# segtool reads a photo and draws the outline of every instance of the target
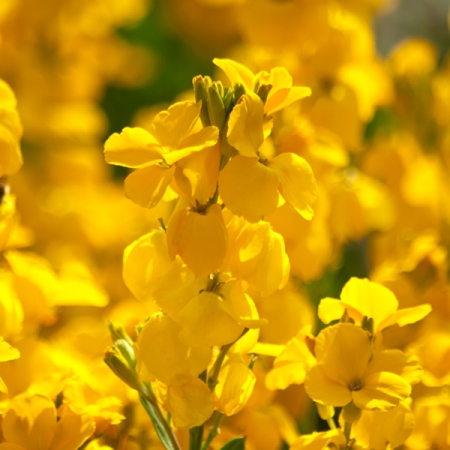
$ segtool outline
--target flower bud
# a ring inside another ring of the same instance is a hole
[[[105,353],[104,360],[105,362],[116,375],[131,388],[136,390],[140,390],[140,383],[137,374],[127,361],[123,356],[121,352],[116,346],[112,346],[107,349]]]

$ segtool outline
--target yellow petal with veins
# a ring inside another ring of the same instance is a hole
[[[215,404],[217,410],[228,416],[236,414],[244,407],[253,391],[256,380],[255,376],[239,355],[233,355],[222,368],[219,379],[219,382],[214,392],[216,399]]]
[[[220,154],[220,150],[216,145],[193,154],[183,159],[177,163],[174,178],[178,187],[186,197],[190,200],[191,204],[195,204],[196,200],[200,204],[206,204],[209,199],[213,196],[216,189],[219,174]]]
[[[362,315],[374,319],[374,329],[377,330],[380,323],[395,313],[398,307],[398,302],[394,294],[387,288],[377,283],[372,282],[367,279],[360,279],[353,277],[346,283],[341,294],[341,301],[347,306],[353,308]]]
[[[207,127],[202,129],[198,132],[190,135],[180,143],[179,147],[171,149],[170,153],[164,154],[164,159],[167,164],[171,165],[192,154],[200,151],[208,147],[214,146],[218,142],[219,132],[217,127]]]
[[[181,326],[167,316],[158,315],[153,316],[145,325],[140,334],[137,344],[139,351],[138,352],[149,372],[165,384],[170,384],[177,376],[197,377],[207,366],[211,356],[211,350],[206,347],[198,347],[194,349],[189,348],[179,337]]]
[[[192,102],[179,102],[170,106],[168,110],[162,111],[156,115],[152,122],[150,129],[152,134],[160,144],[163,147],[168,150],[178,148],[183,140],[188,136],[193,129],[199,117],[201,106],[201,102],[196,103]]]
[[[135,128],[125,127],[121,133],[115,133],[108,138],[105,144],[104,152],[106,163],[132,168],[137,168],[150,163],[156,164],[162,161],[163,151],[156,139],[148,132],[141,128]]]
[[[264,115],[264,106],[262,100],[255,94],[250,92],[241,97],[240,102],[234,107],[229,117],[227,136],[228,143],[232,146],[239,152],[241,156],[252,157],[257,157],[259,149],[263,143],[264,139],[263,121]]]
[[[341,323],[322,330],[316,339],[315,350],[317,362],[323,369],[330,378],[343,385],[348,386],[358,379],[362,378],[371,356],[371,346],[368,336],[364,330],[350,323]]]
[[[411,395],[411,385],[403,378],[396,374],[388,372],[374,373],[364,379],[362,389],[352,392],[353,401],[358,408],[363,409],[372,409],[385,411],[398,405],[400,401],[404,400]]]
[[[290,153],[282,153],[274,158],[267,166],[272,169],[277,173],[280,183],[280,192],[284,199],[300,214],[306,219],[309,220],[313,217],[314,213],[312,206],[316,199],[317,195],[317,188],[315,179],[311,168],[305,160],[296,154]]]
[[[314,366],[308,372],[305,379],[305,389],[310,398],[319,403],[331,406],[346,406],[352,399],[352,394],[346,385],[337,382],[327,376],[319,366]]]
[[[244,326],[240,325],[232,316],[222,298],[212,292],[204,291],[192,299],[179,313],[179,320],[182,327],[180,338],[188,345],[193,347],[198,346],[220,346],[228,344],[234,341],[241,335],[244,330]]]
[[[303,98],[307,97],[311,95],[311,89],[307,87],[292,87],[288,88],[284,88],[276,91],[273,95],[269,95],[264,107],[266,114],[270,115],[278,111]]]
[[[187,209],[182,209],[174,213],[174,219],[169,221],[167,229],[167,238],[169,255],[171,250],[179,254],[185,263],[197,278],[209,275],[217,270],[221,264],[225,256],[227,248],[228,238],[222,214],[220,205],[215,204],[207,207],[206,211],[201,213]]]
[[[392,325],[397,324],[401,327],[410,324],[415,323],[427,316],[431,312],[432,308],[430,304],[425,304],[414,307],[401,309],[396,311],[389,317],[381,322],[378,328],[380,330]]]
[[[213,397],[211,392],[205,383],[201,380],[197,378],[188,379],[178,383],[174,383],[168,386],[166,402],[166,408],[170,411],[174,425],[178,428],[190,428],[202,425],[210,418],[214,410]]]
[[[253,82],[254,74],[247,68],[241,64],[229,59],[224,59],[214,58],[213,63],[223,70],[227,76],[232,86],[236,83],[242,83],[246,89],[251,91],[253,88]]]
[[[124,186],[126,197],[142,207],[151,208],[155,207],[162,198],[172,179],[175,168],[173,167],[169,169],[156,165],[155,165],[139,169],[132,173],[125,179]]]
[[[248,158],[238,155],[232,159],[222,171],[219,176],[219,192],[221,198],[228,208],[235,214],[243,217],[250,222],[257,222],[267,215],[271,214],[276,210],[279,196],[278,191],[279,181],[275,171],[258,162],[257,158]]]

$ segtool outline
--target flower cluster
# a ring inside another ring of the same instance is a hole
[[[386,0],[318,0],[314,2],[263,0],[41,0],[1,0],[0,11],[0,450],[300,450],[450,449],[450,331],[450,152],[450,67],[447,49],[418,38],[403,40],[380,57],[372,23],[389,14]]]

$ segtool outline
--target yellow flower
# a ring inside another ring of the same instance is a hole
[[[174,260],[177,253],[197,278],[209,275],[217,270],[220,266],[225,256],[228,243],[228,238],[224,221],[222,215],[221,205],[215,204],[209,205],[196,208],[189,205],[181,199],[167,226],[167,244],[170,258]]]
[[[125,195],[139,205],[150,208],[155,207],[162,198],[174,175],[176,163],[192,154],[214,145],[218,139],[218,129],[214,127],[208,127],[197,130],[196,125],[200,116],[201,103],[181,102],[173,105],[166,111],[160,112],[154,119],[150,127],[150,132],[140,128],[125,128],[120,134],[116,133],[109,137],[105,144],[105,158],[108,163],[136,169],[138,169],[125,179]]]
[[[310,325],[300,331],[286,346],[276,358],[274,362],[273,369],[267,374],[266,381],[267,388],[271,390],[285,389],[292,384],[303,384],[306,374],[316,363],[316,361],[305,339],[312,339],[310,336]]]
[[[165,406],[171,414],[174,425],[178,428],[190,428],[204,424],[211,416],[214,411],[214,402],[212,393],[206,384],[198,378],[184,378],[173,381],[168,387]]]
[[[23,163],[19,142],[22,134],[22,126],[16,108],[16,99],[10,87],[2,80],[0,80],[0,178],[4,176],[13,175],[19,170]]]
[[[373,319],[373,332],[375,333],[395,324],[402,326],[416,322],[428,315],[432,307],[428,304],[424,304],[419,306],[397,310],[398,306],[398,301],[393,293],[385,287],[377,283],[372,282],[367,279],[360,279],[353,277],[347,282],[342,291],[340,300],[329,298],[322,299],[319,306],[319,317],[324,323],[328,323],[334,320],[340,319],[345,311],[354,320],[360,324],[364,317]]]
[[[216,401],[215,406],[217,410],[229,416],[236,414],[244,407],[253,391],[256,380],[254,373],[249,368],[240,355],[233,354],[223,366],[219,378],[219,382],[214,391]]]
[[[401,402],[398,406],[387,411],[363,411],[359,420],[353,423],[352,432],[357,441],[369,448],[375,450],[384,450],[388,444],[392,448],[396,448],[402,445],[408,439],[414,427],[414,417],[406,402]]]
[[[221,199],[233,213],[242,216],[250,222],[256,222],[275,211],[278,205],[279,194],[305,219],[310,220],[313,215],[312,205],[316,198],[316,182],[311,167],[303,158],[293,153],[281,153],[270,160],[259,151],[264,141],[263,116],[263,102],[257,95],[250,92],[241,97],[241,101],[234,108],[230,115],[227,134],[228,142],[240,153],[231,159],[219,175],[219,191]]]
[[[265,296],[270,295],[285,286],[289,278],[290,268],[290,262],[285,250],[282,236],[274,231],[269,223],[261,221],[252,225],[238,217],[233,217],[228,224],[229,246],[227,257],[224,264],[225,270],[231,272],[234,276],[247,282],[251,288]]]
[[[302,87],[292,86],[292,77],[284,67],[277,67],[272,69],[270,73],[263,71],[255,75],[246,67],[232,60],[215,58],[213,62],[225,72],[231,84],[239,83],[245,86],[247,93],[253,92],[254,88],[263,85],[268,85],[272,86],[266,102],[264,106],[264,114],[270,115],[282,109],[296,101],[311,95],[311,90],[307,87]]]
[[[181,377],[193,378],[198,376],[207,366],[211,358],[211,349],[205,346],[203,347],[199,346],[191,348],[182,341],[179,336],[181,330],[181,326],[167,316],[155,313],[145,325],[140,334],[136,346],[136,353],[138,364],[143,363],[151,374],[168,386],[174,380]]]
[[[308,394],[314,401],[331,406],[344,406],[353,401],[357,408],[364,409],[387,410],[398,405],[400,401],[405,400],[411,394],[411,384],[416,383],[420,380],[422,372],[416,358],[406,355],[398,350],[388,350],[372,353],[371,342],[366,332],[358,326],[348,323],[341,323],[324,329],[318,336],[315,345],[315,353],[317,361],[317,365],[311,368],[305,377],[305,387]]]
[[[94,421],[87,415],[77,415],[69,412],[61,417],[57,417],[57,412],[54,403],[49,399],[40,395],[34,395],[29,397],[16,398],[9,403],[3,417],[2,428],[5,444],[0,444],[0,448],[20,450],[76,450],[91,436],[95,429]]]

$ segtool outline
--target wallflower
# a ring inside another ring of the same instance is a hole
[[[284,67],[277,67],[272,69],[269,74],[266,70],[255,75],[246,67],[232,60],[215,58],[213,62],[224,71],[232,85],[239,83],[245,86],[247,92],[253,92],[255,87],[263,85],[270,85],[271,89],[264,107],[264,114],[270,115],[286,107],[296,101],[311,95],[311,90],[307,87],[292,86],[293,82],[292,77]]]
[[[366,279],[360,279],[352,277],[343,288],[340,301],[335,299],[329,298],[322,299],[319,306],[319,317],[324,323],[328,323],[334,320],[340,319],[346,310],[350,318],[361,324],[363,317],[373,319],[373,332],[375,333],[395,324],[402,326],[417,322],[426,316],[431,310],[431,306],[426,304],[415,307],[398,310],[398,301],[393,293],[385,287],[377,283],[372,282]]]
[[[373,450],[385,450],[389,445],[392,449],[403,445],[410,435],[414,427],[414,417],[409,407],[406,402],[401,402],[398,406],[387,411],[363,411],[359,420],[353,423],[352,430],[353,436],[360,443]]]
[[[173,260],[178,254],[197,278],[208,275],[216,271],[220,266],[225,256],[228,243],[228,238],[222,214],[221,206],[217,204],[207,205],[203,207],[192,207],[185,199],[180,199],[179,203],[175,211],[171,217],[167,226],[167,245],[170,258]]]
[[[57,412],[54,403],[49,399],[40,395],[34,395],[29,397],[16,398],[9,403],[3,416],[2,429],[5,443],[0,444],[0,448],[20,450],[76,450],[91,436],[95,429],[94,421],[88,416],[69,413],[61,417],[57,417]]]
[[[230,271],[232,275],[246,282],[254,290],[264,296],[270,295],[285,286],[289,279],[290,263],[284,247],[284,241],[281,235],[274,231],[268,222],[261,221],[251,224],[238,217],[234,216],[227,224],[229,243],[228,252],[222,267],[225,271]]]
[[[140,128],[125,128],[120,134],[116,133],[109,137],[105,144],[105,158],[108,163],[136,169],[138,169],[125,179],[125,195],[136,203],[144,207],[152,208],[158,204],[172,180],[175,170],[174,166],[178,161],[215,144],[218,139],[218,129],[214,127],[206,127],[199,130],[195,128],[200,115],[201,103],[181,102],[173,105],[166,111],[160,112],[154,119],[150,127],[150,132]]]
[[[223,201],[232,212],[243,217],[250,222],[256,222],[275,211],[278,205],[279,194],[305,219],[310,220],[313,215],[312,205],[316,198],[316,182],[309,164],[301,157],[293,153],[282,153],[271,159],[260,153],[260,147],[264,144],[263,101],[255,94],[249,91],[234,108],[230,115],[227,136],[228,142],[240,153],[231,159],[219,175],[219,193]]]
[[[316,339],[315,348],[315,355],[318,363],[308,371],[305,380],[305,387],[308,394],[314,401],[331,406],[344,406],[352,401],[359,409],[380,410],[387,410],[398,405],[400,401],[405,400],[411,394],[411,385],[420,381],[422,371],[415,357],[407,355],[398,350],[388,350],[372,353],[370,338],[364,330],[350,323],[341,323],[322,330]]]

